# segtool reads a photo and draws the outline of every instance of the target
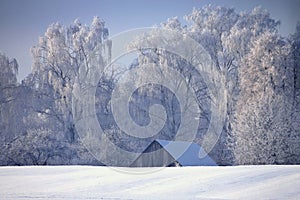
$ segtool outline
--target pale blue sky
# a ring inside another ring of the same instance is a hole
[[[93,17],[97,15],[105,20],[106,24],[110,31],[110,36],[126,30],[134,28],[147,27],[165,21],[168,17],[178,16],[181,21],[183,17],[191,12],[193,7],[201,7],[208,4],[234,7],[239,12],[244,10],[248,11],[254,7],[260,5],[270,11],[272,17],[281,21],[282,23],[280,30],[283,35],[287,35],[295,31],[296,22],[300,20],[300,0],[226,0],[228,1],[216,0],[211,1],[205,0],[115,0],[0,0],[0,50],[10,57],[14,57],[18,60],[19,66],[19,80],[23,79],[31,71],[32,60],[29,49],[37,43],[39,36],[43,35],[49,24],[56,22],[60,22],[65,25],[69,25],[74,19],[79,18],[83,23],[90,24]]]

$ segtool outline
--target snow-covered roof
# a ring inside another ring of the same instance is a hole
[[[155,140],[165,149],[165,150],[169,152],[171,156],[175,159],[183,166],[217,166],[216,162],[211,158],[210,157],[198,144],[189,142],[179,141]],[[204,157],[202,156],[205,155]]]

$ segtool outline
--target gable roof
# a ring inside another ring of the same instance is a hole
[[[178,141],[157,140],[154,140],[157,142],[177,161],[183,166],[214,166],[218,165],[216,163],[198,144],[190,142]],[[203,153],[206,156],[202,158]]]

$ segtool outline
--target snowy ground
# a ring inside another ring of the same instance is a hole
[[[81,166],[66,166],[44,167],[0,167],[0,199],[35,199],[104,199],[300,199],[300,166],[249,166],[227,167],[190,167],[154,169],[145,168],[139,169],[118,168]]]

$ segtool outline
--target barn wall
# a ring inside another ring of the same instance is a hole
[[[133,162],[131,166],[134,167],[157,167],[170,166],[176,166],[176,162],[174,158],[163,148],[162,147],[158,142],[154,141],[154,142],[150,144],[146,150]]]

